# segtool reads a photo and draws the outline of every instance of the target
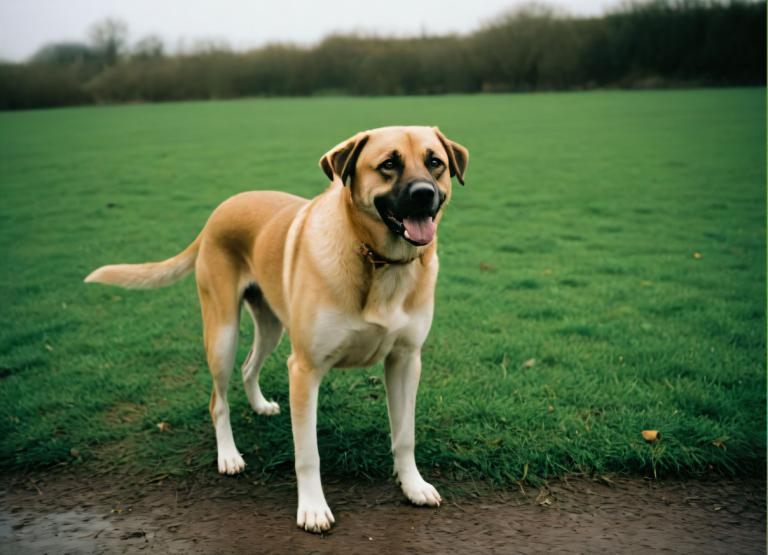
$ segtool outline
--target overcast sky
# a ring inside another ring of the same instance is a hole
[[[502,11],[526,3],[522,0],[464,0],[453,3],[445,0],[388,0],[375,2],[359,0],[55,0],[0,0],[0,58],[19,61],[27,58],[43,44],[54,41],[85,40],[90,25],[107,17],[116,17],[128,23],[131,42],[149,34],[160,35],[172,52],[182,39],[189,45],[198,40],[226,41],[234,49],[244,49],[275,41],[311,44],[333,32],[372,32],[385,35],[417,35],[423,32],[434,34],[469,32]],[[554,3],[574,14],[594,15],[601,13],[605,7],[615,4],[617,0],[562,0]]]

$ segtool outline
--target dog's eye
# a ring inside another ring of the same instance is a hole
[[[442,167],[443,163],[440,159],[434,158],[430,158],[428,162],[428,165],[432,168],[437,168]]]
[[[394,170],[396,166],[395,161],[391,159],[388,159],[383,162],[379,167],[385,170]]]

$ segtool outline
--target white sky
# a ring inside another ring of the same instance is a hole
[[[457,33],[470,32],[502,11],[526,3],[522,0],[378,0],[374,2],[361,0],[43,0],[0,0],[0,58],[17,61],[26,59],[43,44],[56,41],[86,40],[89,25],[108,17],[116,17],[128,23],[131,43],[150,33],[161,36],[170,52],[176,50],[182,39],[188,46],[199,40],[225,41],[232,47],[239,50],[277,41],[311,45],[332,32],[371,32],[381,35],[405,35]],[[575,15],[598,15],[617,0],[555,0],[554,4]]]

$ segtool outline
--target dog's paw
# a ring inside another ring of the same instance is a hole
[[[434,487],[423,479],[419,478],[414,480],[400,482],[402,490],[406,496],[414,505],[423,506],[438,506],[442,503],[442,498]]]
[[[256,413],[260,415],[268,415],[266,416],[276,415],[280,413],[280,407],[278,403],[273,401],[267,401],[265,400],[256,404],[253,408]]]
[[[218,457],[218,470],[220,474],[233,475],[242,472],[245,468],[245,463],[241,455],[235,451],[227,453],[220,453]]]
[[[326,502],[322,501],[321,503],[300,503],[297,512],[297,526],[309,532],[320,533],[329,530],[335,521],[332,513]]]

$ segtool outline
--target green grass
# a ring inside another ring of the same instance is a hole
[[[191,242],[217,203],[243,189],[279,189],[312,197],[327,186],[316,161],[325,150],[358,130],[397,123],[436,124],[472,152],[466,187],[458,187],[441,229],[441,267],[434,324],[424,351],[424,369],[417,410],[417,458],[429,476],[487,479],[500,485],[575,471],[687,474],[714,468],[727,473],[759,472],[765,465],[765,90],[764,89],[389,98],[274,99],[70,109],[0,114],[0,467],[9,470],[83,461],[158,473],[215,472],[215,441],[207,410],[211,379],[204,363],[198,303],[192,278],[163,290],[135,292],[81,283],[87,272],[104,263],[145,261],[170,257]],[[319,441],[324,472],[382,478],[391,470],[382,370],[376,369],[332,371],[320,390]],[[285,339],[263,370],[262,388],[284,408],[277,418],[252,415],[236,372],[230,397],[235,438],[253,474],[282,473],[292,468]],[[660,429],[664,438],[654,447],[644,444],[640,431]],[[244,321],[239,361],[245,356],[251,331]],[[161,420],[172,426],[166,433],[156,427]]]

